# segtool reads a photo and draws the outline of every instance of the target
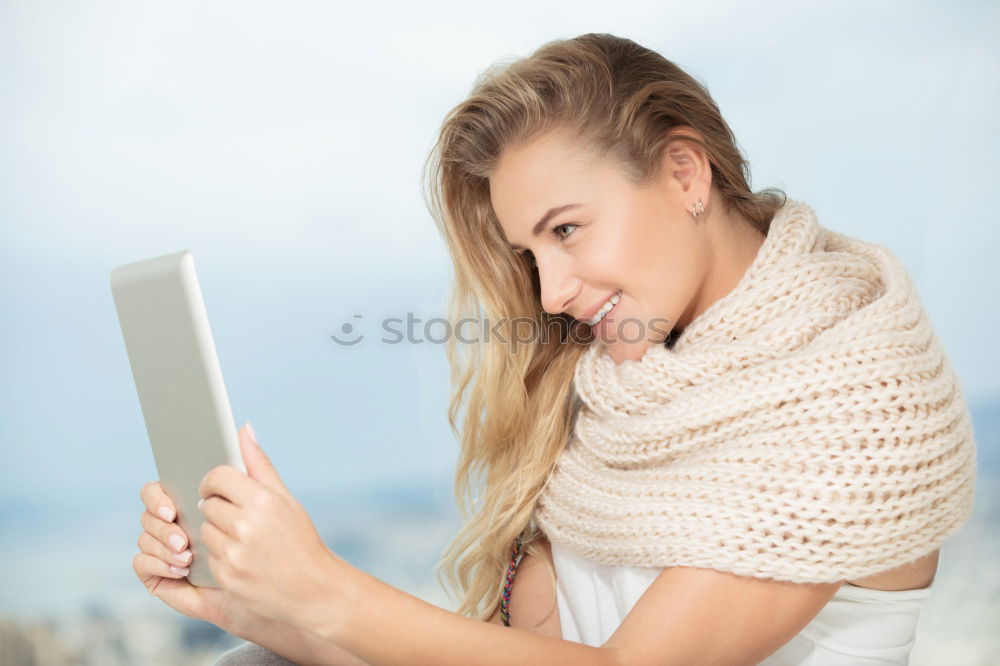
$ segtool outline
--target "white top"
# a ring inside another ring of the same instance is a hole
[[[814,619],[787,643],[761,663],[766,666],[840,666],[863,664],[867,666],[906,666],[914,641],[919,612],[931,591],[931,586],[915,590],[891,591],[872,590],[844,583]],[[552,542],[553,563],[556,571],[557,600],[563,639],[595,646],[603,644],[617,628],[632,607],[662,570],[658,568],[604,565],[582,557]]]

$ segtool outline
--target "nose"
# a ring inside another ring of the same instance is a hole
[[[579,290],[579,281],[572,276],[565,266],[551,261],[544,263],[540,257],[535,259],[539,277],[541,294],[540,298],[543,309],[548,313],[554,315],[564,312],[574,296]]]

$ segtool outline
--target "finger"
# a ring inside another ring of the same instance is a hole
[[[229,537],[240,539],[244,530],[240,522],[242,513],[240,508],[220,496],[211,496],[201,502],[200,509],[206,520]]]
[[[185,550],[181,553],[174,552],[162,543],[155,537],[147,531],[141,531],[138,541],[138,545],[141,551],[145,553],[159,558],[169,565],[180,567],[184,567],[190,565],[193,558],[193,554],[189,549]]]
[[[140,552],[133,558],[133,568],[139,578],[144,581],[149,576],[157,576],[176,579],[183,578],[189,574],[190,569],[186,567],[181,568],[172,567],[155,556]]]
[[[216,527],[209,521],[202,522],[200,532],[201,542],[207,549],[210,555],[219,559],[223,558],[226,551],[226,546],[229,540],[226,534]]]
[[[238,506],[245,506],[249,505],[253,496],[258,488],[260,483],[230,465],[219,465],[211,470],[203,477],[198,489],[199,497],[207,498],[213,495],[218,495]]]
[[[159,481],[151,481],[144,485],[140,492],[140,497],[143,503],[150,512],[168,522],[173,521],[176,517],[176,511],[172,501],[163,489]]]
[[[284,491],[285,487],[269,457],[264,452],[257,442],[252,427],[248,421],[238,432],[241,452],[247,471],[248,476],[275,490]]]
[[[159,540],[172,551],[177,552],[183,552],[187,546],[189,541],[185,532],[177,525],[173,523],[169,523],[153,515],[147,510],[142,513],[140,517],[140,522],[144,529]]]

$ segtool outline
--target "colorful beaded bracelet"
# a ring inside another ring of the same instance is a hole
[[[506,575],[506,579],[500,607],[500,615],[504,625],[510,627],[508,608],[514,575],[523,555],[521,550],[522,544],[521,535],[515,539],[514,547]]]

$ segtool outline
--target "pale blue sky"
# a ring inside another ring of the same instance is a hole
[[[368,5],[321,2],[68,2],[0,0],[0,450],[0,516],[93,513],[115,501],[135,520],[102,536],[135,545],[139,487],[156,474],[110,294],[107,274],[117,264],[187,248],[194,252],[236,419],[251,419],[283,476],[312,509],[331,491],[408,482],[435,484],[447,502],[457,446],[446,424],[447,368],[441,345],[337,347],[326,337],[358,313],[368,322],[412,310],[426,317],[441,315],[449,269],[447,255],[421,199],[419,173],[443,115],[466,94],[477,74],[497,59],[525,55],[546,40],[594,31],[624,35],[665,55],[707,84],[750,160],[755,189],[777,186],[814,207],[825,226],[888,246],[905,262],[973,404],[996,404],[1000,391],[1000,356],[996,353],[999,217],[994,197],[1000,169],[1000,50],[996,45],[1000,14],[995,2],[623,2],[385,3]]]

